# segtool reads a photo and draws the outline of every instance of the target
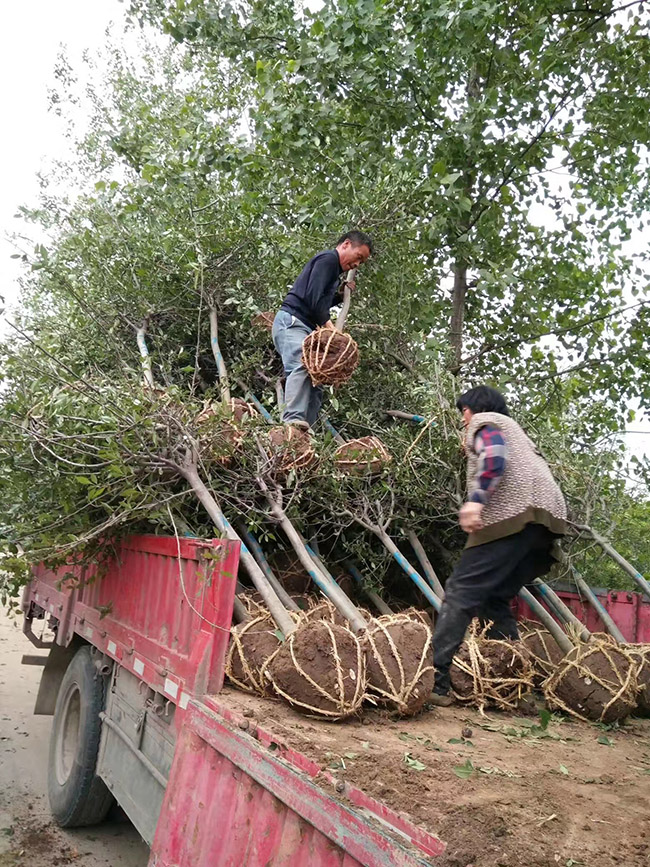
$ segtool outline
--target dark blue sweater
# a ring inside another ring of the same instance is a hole
[[[281,309],[292,314],[311,329],[324,325],[330,319],[330,307],[343,301],[339,291],[340,277],[342,270],[337,250],[326,250],[315,255],[305,266],[282,304]]]

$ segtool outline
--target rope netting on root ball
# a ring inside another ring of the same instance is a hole
[[[521,630],[521,642],[528,653],[533,667],[533,682],[536,687],[541,687],[542,683],[554,672],[557,666],[564,657],[564,653],[554,639],[549,631],[538,625],[530,623],[525,630]]]
[[[309,374],[314,385],[340,385],[348,381],[359,363],[359,349],[357,344],[349,334],[335,330],[323,328],[318,328],[306,337],[302,346],[302,361]]]
[[[392,459],[391,455],[384,444],[376,436],[367,436],[343,443],[335,451],[333,459],[337,469],[349,475],[357,476],[367,474],[377,475]]]
[[[242,444],[245,436],[244,426],[247,421],[259,415],[253,405],[240,398],[232,398],[225,407],[220,401],[208,405],[196,416],[195,423],[199,429],[202,446],[207,449],[214,460],[226,466],[231,464],[235,454]]]
[[[254,326],[270,333],[272,330],[274,319],[276,314],[271,311],[264,311],[254,316],[251,320],[251,324]]]
[[[312,608],[304,613],[304,618],[311,622],[316,622],[320,620],[325,620],[334,624],[347,627],[349,626],[349,622],[344,616],[333,604],[328,598],[321,598]],[[362,614],[363,617],[370,621],[373,619],[372,614],[367,609],[357,606],[358,611]]]
[[[533,690],[533,668],[527,652],[520,642],[503,639],[488,639],[486,634],[491,624],[481,627],[478,621],[473,620],[465,639],[453,661],[450,672],[452,687],[455,697],[461,702],[475,705],[482,713],[485,707],[491,706],[506,710],[515,710],[521,700]]]
[[[271,684],[276,693],[301,712],[331,720],[343,719],[358,712],[364,698],[366,683],[364,654],[360,643],[356,636],[348,629],[325,620],[305,623],[289,635],[281,646],[267,662],[262,673]]]
[[[286,425],[273,428],[266,433],[267,447],[271,472],[280,479],[284,479],[292,471],[298,472],[307,468],[315,461],[316,455],[311,439],[308,433],[290,425]]]
[[[419,712],[431,694],[434,684],[432,641],[432,631],[423,621],[404,614],[383,615],[373,622],[363,636],[366,659],[368,694],[379,703],[383,704],[405,716],[410,716]]]
[[[625,648],[635,660],[638,667],[637,672],[638,690],[636,711],[643,716],[650,716],[650,644],[628,644]]]
[[[637,681],[637,663],[632,654],[625,649],[610,642],[592,639],[589,643],[578,646],[568,653],[544,685],[544,692],[550,708],[559,710],[585,721],[609,723],[625,718],[636,706],[638,688]]]
[[[265,695],[271,694],[268,682],[263,676],[262,670],[267,661],[278,649],[280,641],[276,626],[270,616],[267,614],[258,616],[246,622],[233,627],[231,631],[231,639],[226,660],[226,674],[231,683],[245,691]]]
[[[268,617],[268,612],[261,595],[256,591],[250,591],[252,592],[240,593],[239,592],[238,597],[240,601],[244,606],[248,614],[253,617],[258,617],[263,616]]]

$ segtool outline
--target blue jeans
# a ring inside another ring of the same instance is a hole
[[[301,360],[303,339],[313,332],[310,328],[288,312],[281,310],[275,316],[272,329],[273,342],[282,359],[286,377],[285,390],[285,404],[282,418],[283,422],[307,421],[310,426],[314,424],[321,408],[323,392],[321,387],[313,386],[310,377]]]

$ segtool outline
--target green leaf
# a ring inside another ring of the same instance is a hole
[[[597,743],[608,746],[613,746],[615,742],[605,734],[598,736]]]
[[[559,764],[559,772],[564,775],[568,776],[569,775],[569,771],[563,764]]]
[[[467,759],[465,763],[461,765],[454,766],[453,771],[455,775],[462,779],[468,779],[475,772],[475,768],[473,764],[470,759]]]
[[[426,769],[427,766],[407,752],[404,755],[404,764],[416,771],[422,771]]]

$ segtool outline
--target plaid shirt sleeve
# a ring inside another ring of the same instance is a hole
[[[478,464],[475,481],[476,487],[469,497],[469,501],[486,504],[499,483],[506,467],[506,444],[500,429],[491,425],[484,425],[476,435],[474,441],[474,449],[478,456]]]

